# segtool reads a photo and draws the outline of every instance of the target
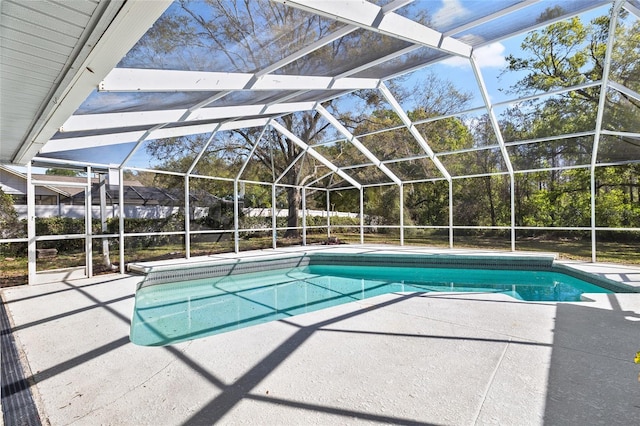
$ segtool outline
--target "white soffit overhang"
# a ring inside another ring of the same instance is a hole
[[[138,1],[128,0],[97,0],[78,2],[35,0],[31,1],[3,0],[0,4],[0,32],[2,71],[2,94],[0,99],[2,130],[0,137],[0,162],[10,162],[16,164],[25,164],[33,158],[128,51],[168,7],[173,0]]]

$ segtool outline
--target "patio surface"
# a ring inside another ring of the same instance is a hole
[[[589,295],[595,301],[575,303],[522,302],[501,294],[455,293],[391,294],[167,347],[139,347],[128,340],[136,286],[142,276],[110,275],[87,279],[5,289],[1,292],[23,357],[43,424],[68,425],[289,424],[437,424],[460,425],[485,424],[517,425],[636,424],[640,415],[640,365],[633,364],[634,353],[640,349],[640,294],[611,294]],[[640,268],[574,262],[573,266],[639,287]],[[372,246],[322,247],[326,250],[441,253],[453,251]],[[310,247],[241,253],[244,258],[311,249]],[[237,255],[208,256],[208,261]],[[454,253],[480,253],[459,250]]]

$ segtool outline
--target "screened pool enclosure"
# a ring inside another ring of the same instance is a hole
[[[457,247],[473,240],[489,241],[490,247],[517,251],[524,242],[549,240],[547,251],[558,251],[558,244],[584,241],[591,261],[597,260],[602,245],[640,241],[640,114],[640,1],[558,0],[387,0],[369,1],[275,0],[230,1],[225,0],[64,3],[66,16],[59,12],[62,3],[6,1],[2,3],[3,41],[3,106],[29,102],[24,85],[38,86],[46,74],[65,77],[48,86],[43,105],[29,120],[8,122],[3,110],[2,162],[25,167],[27,214],[23,232],[5,233],[1,242],[26,247],[30,280],[39,272],[37,251],[62,243],[83,254],[78,262],[91,277],[98,262],[124,272],[127,261],[173,257],[184,258],[226,251],[339,242]],[[85,206],[83,217],[60,232],[43,225],[35,199],[39,189],[79,188],[71,198]],[[22,17],[28,8],[34,19],[27,38],[17,36]],[[77,179],[63,184],[49,177],[65,169]],[[23,55],[29,55],[44,67],[27,67]],[[65,26],[77,18],[82,29],[71,33]],[[73,66],[53,70],[56,61]],[[65,35],[51,38],[45,30]]]

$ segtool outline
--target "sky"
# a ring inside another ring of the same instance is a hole
[[[485,46],[473,51],[479,65],[492,103],[506,101],[512,99],[517,95],[507,93],[507,89],[515,84],[520,78],[524,77],[525,73],[502,73],[507,64],[505,57],[510,53],[516,56],[525,56],[521,49],[521,45],[527,34],[522,34]],[[441,62],[433,68],[436,72],[446,76],[451,80],[456,82],[461,88],[472,91],[478,90],[474,78],[469,78],[469,70],[468,61],[463,58],[452,58]],[[609,6],[605,6],[580,15],[582,22],[586,23],[595,17],[609,12]],[[446,0],[441,11],[447,8],[453,8],[460,3],[459,0]]]

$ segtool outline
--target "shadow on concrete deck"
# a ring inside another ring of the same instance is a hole
[[[556,312],[554,336],[548,382],[544,421],[548,424],[636,424],[640,418],[640,384],[638,380],[638,366],[633,363],[633,357],[640,348],[640,315],[634,311],[625,311],[619,301],[619,295],[608,294],[611,310],[592,307],[587,304],[558,304]]]

